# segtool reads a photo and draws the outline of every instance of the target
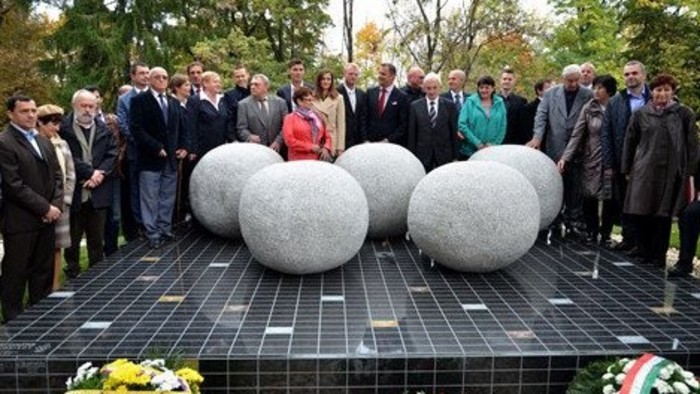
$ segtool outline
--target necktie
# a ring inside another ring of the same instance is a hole
[[[433,128],[435,128],[437,119],[437,113],[434,100],[431,100],[430,103],[429,116],[432,129]]]
[[[382,87],[378,102],[378,112],[380,116],[383,114],[385,97],[386,93],[386,89]]]
[[[461,95],[462,94],[458,93],[455,95],[455,99],[454,99],[457,112],[458,113],[460,112],[462,105]]]
[[[165,124],[169,123],[168,122],[168,108],[165,99],[164,94],[160,93],[159,96],[160,105]]]

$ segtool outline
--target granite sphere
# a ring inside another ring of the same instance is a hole
[[[425,176],[425,171],[420,161],[408,150],[398,145],[390,143],[368,143],[354,146],[342,154],[336,162],[338,166],[346,170],[358,181],[365,193],[369,206],[369,224],[368,237],[375,239],[381,239],[405,234],[407,227],[406,221],[410,196],[418,182]]]
[[[533,246],[538,233],[540,208],[535,190],[525,177],[510,167],[496,162],[470,161],[444,165],[430,172],[417,186],[411,198],[408,213],[409,232],[416,245],[427,255],[439,263],[455,270],[469,272],[488,272],[506,267],[526,253]]]
[[[307,274],[321,272],[335,268],[349,261],[360,249],[366,236],[369,221],[367,200],[361,187],[353,177],[341,168],[325,162],[311,161],[298,161],[271,165],[253,175],[248,181],[242,192],[239,211],[243,238],[252,254],[262,265],[281,272],[292,274]]]
[[[563,182],[554,162],[545,154],[538,150],[519,145],[501,145],[480,150],[473,155],[470,160],[479,161],[495,161],[510,166],[522,174],[534,187],[540,201],[540,229],[546,229],[556,218],[561,210],[563,198]]]
[[[238,210],[242,190],[248,178],[258,171],[272,164],[284,162],[282,157],[273,150],[262,145],[250,143],[230,143],[218,147],[210,151],[200,159],[193,171],[190,182],[190,203],[194,215],[203,226],[216,235],[227,238],[237,238],[241,237]]]

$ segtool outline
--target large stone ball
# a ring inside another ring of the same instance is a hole
[[[363,190],[355,179],[343,169],[328,163],[313,161],[298,161],[269,166],[253,175],[244,187],[240,204],[240,221],[243,238],[252,254],[262,265],[284,273],[297,274],[317,273],[335,268],[347,262],[359,251],[367,234],[368,222],[368,205]]]
[[[269,165],[283,162],[282,157],[272,149],[258,144],[248,143],[230,143],[218,147],[210,151],[200,159],[193,171],[190,182],[190,203],[194,215],[203,226],[216,235],[227,238],[237,238],[241,237],[238,211],[242,189],[250,176]]]
[[[420,161],[408,150],[398,145],[390,143],[369,143],[354,146],[342,154],[335,163],[348,172],[358,181],[365,193],[369,206],[369,230],[367,235],[371,238],[378,239],[405,234],[407,227],[406,223],[408,207],[411,194],[418,183],[425,175],[425,171]]]
[[[539,224],[539,205],[536,192],[527,179],[514,169],[496,162],[470,161],[444,165],[430,172],[417,186],[410,200],[408,219],[409,232],[416,245],[427,255],[439,263],[456,270],[470,272],[487,272],[503,268],[515,261],[527,252],[536,240]]]
[[[525,176],[536,190],[540,204],[540,229],[546,229],[556,218],[561,210],[563,197],[563,182],[554,162],[545,154],[538,150],[519,145],[502,145],[480,150],[473,155],[470,160],[495,161],[510,166]]]

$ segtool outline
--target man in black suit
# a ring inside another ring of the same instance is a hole
[[[532,134],[534,127],[534,121],[538,106],[544,94],[551,86],[552,82],[548,79],[543,79],[536,82],[534,86],[534,90],[536,94],[536,98],[532,101],[526,104],[523,109],[521,115],[521,119],[523,131],[529,133],[529,138],[531,139],[533,134]],[[540,148],[545,151],[544,147]]]
[[[305,70],[303,61],[299,59],[292,59],[288,64],[288,74],[290,79],[290,83],[281,87],[277,91],[277,96],[285,100],[287,106],[287,110],[290,114],[296,108],[296,104],[292,99],[294,94],[294,90],[302,86],[314,91],[315,89],[314,85],[304,81]]]
[[[499,94],[503,99],[506,107],[507,119],[507,127],[506,134],[504,138],[503,144],[516,144],[523,145],[530,141],[532,137],[532,130],[525,130],[520,122],[522,110],[527,103],[525,98],[516,94],[513,90],[516,83],[516,76],[514,71],[510,68],[504,68],[501,73],[501,90]]]
[[[36,132],[37,108],[34,101],[24,96],[13,96],[6,101],[7,115],[11,121],[0,136],[0,172],[2,180],[2,192],[1,229],[4,245],[0,296],[4,321],[10,321],[23,311],[23,297],[28,284],[29,305],[33,305],[49,294],[52,288],[55,233],[55,222],[60,216],[63,203],[63,174],[50,141]]]
[[[409,106],[407,95],[393,85],[396,77],[396,69],[394,65],[389,63],[382,63],[379,68],[377,78],[379,86],[368,89],[367,94],[367,117],[366,125],[368,140],[372,142],[390,142],[406,146],[406,132],[408,120]]]
[[[141,205],[143,222],[149,242],[149,246],[153,249],[160,247],[164,242],[173,240],[172,221],[177,185],[176,159],[182,159],[187,156],[189,144],[184,125],[184,117],[181,113],[181,104],[174,98],[169,96],[166,91],[168,84],[168,75],[164,68],[156,67],[150,70],[149,78],[151,89],[134,97],[132,101],[131,129],[137,143],[138,153],[139,182],[141,189]]]
[[[90,267],[104,259],[104,231],[107,209],[112,205],[114,194],[113,179],[118,153],[117,143],[113,135],[104,123],[95,118],[97,107],[97,99],[92,92],[82,89],[75,93],[72,100],[73,112],[64,119],[59,134],[68,144],[73,158],[76,174],[76,181],[70,218],[71,247],[67,248],[64,253],[67,264],[66,275],[70,278],[76,278],[80,273],[80,243],[84,233],[86,237],[89,262]]]
[[[458,117],[462,107],[469,94],[464,91],[464,87],[466,80],[466,75],[464,71],[457,69],[449,71],[447,85],[448,83],[449,90],[441,94],[440,96],[453,102],[455,106],[457,117]]]
[[[238,103],[250,95],[249,82],[250,77],[245,66],[239,65],[234,68],[233,75],[234,87],[225,92],[223,99],[226,107],[229,112],[234,118],[233,123],[236,124],[236,120]]]
[[[204,71],[204,65],[198,61],[194,61],[188,65],[186,70],[191,84],[190,96],[198,95],[202,88],[201,84],[202,80],[202,75]]]
[[[338,92],[343,96],[345,108],[345,117],[346,135],[345,148],[346,150],[355,145],[368,141],[365,125],[367,108],[367,95],[363,90],[356,86],[357,80],[359,76],[359,68],[355,63],[350,63],[345,66],[343,83],[337,87]]]
[[[401,89],[408,97],[408,101],[409,105],[414,101],[421,98],[425,97],[425,92],[423,90],[423,83],[425,75],[424,71],[420,67],[416,66],[412,66],[409,70],[407,74],[407,84]]]
[[[457,118],[455,105],[451,100],[439,96],[441,83],[439,77],[433,73],[429,73],[424,80],[423,88],[426,93],[426,98],[416,100],[412,103],[410,109],[408,133],[408,148],[420,159],[427,173],[438,166],[454,161],[457,154]]]

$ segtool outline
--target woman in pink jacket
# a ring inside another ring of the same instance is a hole
[[[288,160],[318,160],[331,161],[331,156],[332,143],[331,136],[327,130],[322,116],[312,109],[312,104],[314,100],[312,91],[303,87],[294,90],[293,100],[298,107],[284,118],[283,130],[284,141],[288,148]]]

